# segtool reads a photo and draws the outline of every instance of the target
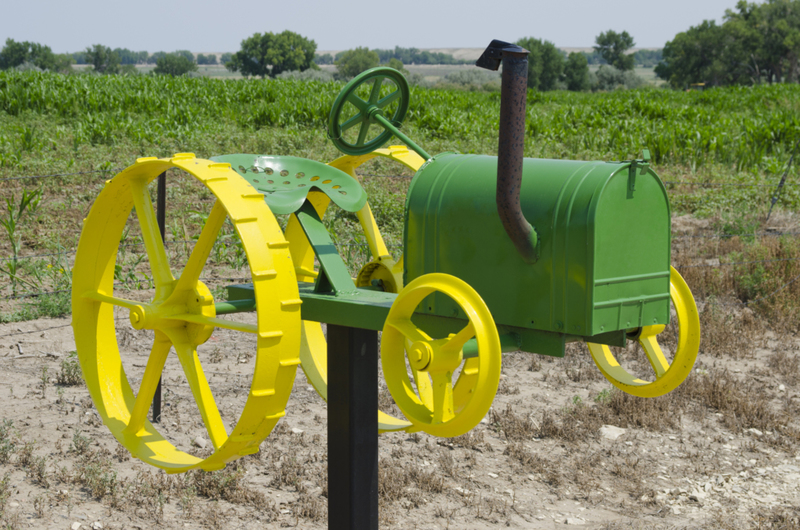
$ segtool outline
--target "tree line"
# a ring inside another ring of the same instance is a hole
[[[370,50],[376,53],[380,64],[388,64],[390,60],[394,59],[399,61],[406,65],[426,65],[430,64],[443,65],[472,64],[473,61],[460,59],[456,59],[453,55],[441,52],[433,52],[420,50],[416,48],[404,48],[397,45],[393,50],[383,49],[376,49]],[[340,61],[347,51],[337,53],[335,57],[330,54],[315,55],[314,62],[319,65],[330,65]]]
[[[768,0],[760,5],[740,0],[733,10],[726,10],[722,24],[707,20],[680,33],[664,46],[662,61],[656,67],[656,74],[677,89],[696,84],[709,86],[744,85],[764,83],[798,82],[798,58],[800,54],[800,0]]]

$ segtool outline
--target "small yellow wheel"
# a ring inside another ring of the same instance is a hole
[[[387,292],[398,292],[402,287],[402,257],[396,263],[390,256],[368,203],[357,214],[372,255],[374,259],[363,268],[358,278],[358,286],[369,285],[376,279],[381,280],[382,284]],[[319,322],[302,321],[301,365],[308,380],[319,395],[327,402],[327,343]],[[314,253],[296,217],[292,215],[288,221],[285,234],[290,243],[290,249],[298,280],[312,283],[318,274],[314,269]],[[376,157],[382,157],[398,162],[415,171],[425,162],[419,155],[403,146],[391,146],[367,154],[355,156],[347,155],[338,158],[328,164],[347,173],[356,180],[355,169],[365,162]],[[379,432],[389,432],[410,429],[410,423],[379,411]],[[330,203],[328,196],[320,192],[311,192],[308,197],[322,219]]]
[[[588,343],[589,350],[595,363],[603,374],[613,385],[627,393],[640,397],[657,397],[670,392],[678,387],[688,376],[692,369],[696,360],[700,343],[700,328],[698,311],[692,294],[687,284],[677,271],[671,267],[670,278],[670,296],[677,316],[678,336],[672,361],[668,362],[658,341],[658,335],[665,329],[664,325],[643,327],[637,341],[644,351],[655,375],[654,381],[646,381],[631,374],[621,366],[607,345]]]
[[[168,159],[143,158],[106,183],[84,223],[73,271],[72,308],[75,340],[84,378],[100,417],[119,442],[137,458],[173,473],[196,468],[211,470],[223,468],[227,462],[258,451],[259,445],[283,415],[299,362],[300,328],[300,301],[288,247],[278,223],[260,195],[227,165],[194,158],[193,154],[180,154]],[[180,169],[203,183],[217,199],[179,277],[174,277],[157,224],[147,184],[168,169]],[[197,354],[197,347],[208,340],[216,326],[256,335],[256,360],[251,386],[244,406],[232,432],[228,433]],[[214,453],[204,460],[177,449],[146,418],[170,349],[174,347],[213,446]],[[226,218],[230,219],[242,242],[249,264],[257,308],[257,325],[217,318],[212,294],[199,278]],[[114,275],[120,239],[133,208],[136,213],[156,292],[146,302],[124,299],[114,294]],[[116,334],[114,307],[128,308],[133,329],[154,331],[154,340],[138,392],[134,394],[124,369]]]
[[[501,347],[498,333],[489,309],[475,290],[463,281],[453,276],[441,273],[431,273],[417,278],[402,290],[389,312],[381,340],[381,361],[388,388],[399,408],[417,429],[439,437],[454,437],[464,434],[476,426],[489,410],[498,389],[501,365]],[[447,295],[457,303],[468,317],[468,324],[457,333],[438,339],[433,338],[414,324],[411,319],[418,305],[428,296],[437,291]],[[463,361],[463,345],[473,337],[477,340],[478,356]],[[417,389],[412,386],[406,362],[414,375]],[[455,383],[452,379],[460,366],[461,371]]]

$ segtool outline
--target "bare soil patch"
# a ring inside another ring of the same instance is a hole
[[[387,434],[380,436],[381,520],[383,528],[631,528],[798,528],[800,499],[800,463],[797,414],[800,410],[798,342],[764,331],[760,343],[742,353],[702,354],[694,373],[681,388],[667,396],[648,401],[613,392],[594,366],[584,346],[570,347],[565,359],[551,359],[523,353],[505,354],[500,389],[491,412],[475,430],[457,439],[438,439],[422,434]],[[74,347],[68,319],[53,319],[0,325],[0,396],[5,404],[0,433],[0,507],[4,524],[11,528],[67,528],[78,522],[82,528],[167,528],[325,528],[327,524],[326,407],[299,370],[286,417],[263,443],[260,452],[213,474],[198,472],[172,476],[130,458],[101,423],[82,382],[73,386],[61,367]],[[199,353],[226,424],[234,422],[247,394],[253,363],[253,345],[236,333],[219,329]],[[171,358],[164,376],[165,400],[162,429],[182,450],[203,454],[196,440],[208,439],[177,360]],[[150,350],[150,337],[133,333],[125,319],[117,327],[126,370],[135,389]],[[382,382],[381,401],[385,411],[397,413]]]

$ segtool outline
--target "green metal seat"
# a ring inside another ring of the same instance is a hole
[[[266,202],[274,214],[290,214],[296,212],[303,204],[309,192],[313,190],[318,190],[324,193],[343,210],[355,212],[363,208],[367,200],[367,195],[357,180],[340,170],[316,161],[290,156],[271,156],[247,154],[233,154],[211,157],[212,161],[231,164],[232,168],[250,182],[255,189],[264,194]]]

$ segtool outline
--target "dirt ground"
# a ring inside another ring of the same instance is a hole
[[[754,348],[736,358],[702,355],[689,381],[670,396],[654,400],[624,399],[600,376],[584,346],[570,347],[565,359],[551,359],[523,353],[504,354],[501,386],[490,413],[473,432],[455,439],[439,439],[423,434],[388,433],[380,437],[381,528],[607,528],[797,528],[800,502],[800,458],[794,426],[799,396],[795,374],[797,345],[768,333]],[[215,474],[199,472],[171,476],[130,458],[102,424],[82,383],[68,386],[61,367],[75,347],[68,319],[17,322],[0,326],[0,397],[4,405],[0,438],[0,499],[7,528],[325,528],[327,524],[326,447],[326,407],[299,369],[286,417],[263,443],[260,451]],[[225,422],[232,425],[246,396],[253,363],[254,341],[235,332],[218,329],[199,353]],[[209,453],[209,443],[178,361],[172,355],[166,368],[162,432],[181,449],[198,454]],[[126,370],[134,388],[138,387],[152,339],[120,318],[117,331]],[[760,402],[764,431],[736,421],[736,414],[755,414],[747,407]],[[386,412],[396,412],[384,386],[380,403]],[[782,352],[783,369],[774,369],[776,352]],[[736,408],[712,401],[723,394]]]

